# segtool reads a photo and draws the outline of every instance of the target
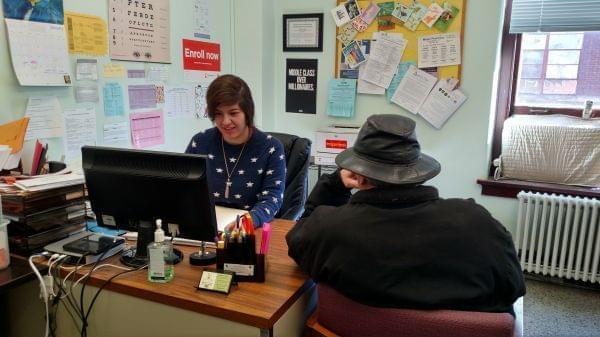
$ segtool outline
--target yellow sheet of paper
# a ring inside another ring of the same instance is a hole
[[[105,64],[103,69],[103,74],[105,78],[124,78],[126,74],[126,70],[124,65],[120,64],[116,64],[110,63],[109,64]]]
[[[26,131],[28,125],[29,119],[27,116],[18,120],[1,125],[0,126],[0,145],[9,145],[12,149],[11,153],[13,154],[18,152],[22,149]]]
[[[65,12],[65,25],[67,30],[69,53],[78,53],[102,56],[107,54],[108,44],[108,35],[106,22],[100,17],[81,14],[79,13]]]

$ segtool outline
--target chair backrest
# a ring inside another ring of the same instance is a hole
[[[269,134],[276,138],[283,144],[286,158],[286,165],[287,169],[285,189],[283,203],[278,213],[275,217],[283,219],[296,220],[300,217],[304,210],[304,206],[308,192],[308,170],[311,146],[311,142],[308,138],[303,138],[293,135],[282,133],[269,132]]]
[[[318,300],[316,315],[316,319],[320,325],[336,335],[347,337],[360,336],[431,337],[435,336],[456,337],[513,337],[515,322],[513,316],[507,313],[496,313],[442,310],[421,310],[371,307],[359,303],[347,298],[325,284],[317,284]]]

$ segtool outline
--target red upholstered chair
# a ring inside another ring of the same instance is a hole
[[[387,336],[402,337],[498,337],[511,337],[516,336],[515,321],[512,315],[505,313],[495,313],[441,310],[419,310],[371,307],[356,302],[347,298],[331,288],[323,284],[317,284],[318,300],[317,309],[307,321],[307,336],[324,336],[363,337],[372,336],[383,337]]]

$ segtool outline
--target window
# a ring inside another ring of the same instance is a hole
[[[523,33],[520,37],[519,63],[517,69],[517,75],[514,79],[516,88],[513,112],[522,113],[548,111],[572,114],[572,112],[564,109],[579,110],[574,114],[579,116],[587,100],[600,104],[600,43],[600,32],[554,32],[552,33]]]
[[[501,52],[497,107],[492,147],[492,158],[498,158],[501,151],[501,141],[503,121],[514,114],[563,114],[580,116],[587,100],[594,101],[592,117],[600,117],[600,0],[507,0],[505,14]],[[565,194],[565,187],[550,187],[545,191],[560,190]],[[495,167],[490,163],[489,177],[493,176]],[[518,184],[520,189],[533,184],[523,182]],[[591,196],[600,196],[600,192],[596,189],[591,192]],[[586,191],[579,190],[572,193],[579,195],[586,195]],[[491,194],[508,196],[514,194],[505,192]],[[485,189],[485,181],[492,183],[490,179],[479,181]]]

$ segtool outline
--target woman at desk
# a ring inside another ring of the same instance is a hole
[[[215,127],[208,129],[193,136],[185,152],[207,155],[207,172],[209,188],[217,205],[249,210],[245,217],[256,227],[260,227],[265,222],[271,221],[282,205],[285,182],[285,157],[282,143],[254,127],[254,105],[250,89],[242,79],[233,75],[222,75],[212,82],[207,91],[207,113]]]

